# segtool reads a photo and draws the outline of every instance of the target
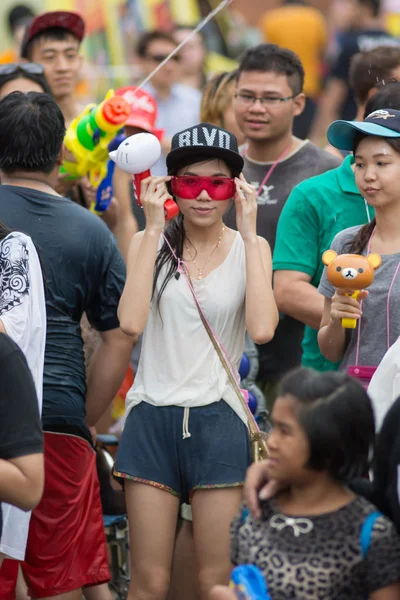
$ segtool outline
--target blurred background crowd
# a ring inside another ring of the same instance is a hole
[[[333,77],[347,85],[346,65],[338,65],[337,60],[352,31],[364,27],[369,30],[378,28],[376,24],[363,24],[358,21],[358,3],[354,0],[252,0],[234,0],[209,23],[178,55],[178,60],[172,63],[165,75],[201,89],[206,78],[216,72],[233,70],[241,53],[249,46],[265,41],[289,48],[298,54],[305,68],[306,78],[304,90],[308,98],[307,109],[302,117],[303,126],[296,132],[305,138],[312,123],[316,105]],[[89,0],[29,0],[25,3],[12,0],[2,0],[0,8],[0,63],[13,62],[18,55],[23,28],[30,17],[43,11],[66,10],[78,11],[85,20],[86,30],[82,48],[86,61],[77,83],[77,92],[83,102],[101,100],[110,87],[116,88],[139,83],[157,63],[145,64],[137,52],[137,42],[142,32],[159,30],[173,33],[177,43],[181,42],[194,26],[219,4],[218,0],[102,0],[96,3]],[[400,1],[386,0],[381,3],[380,27],[395,37],[400,35]],[[341,116],[351,118],[355,116],[355,105],[339,85],[333,85],[330,103],[337,102]],[[315,123],[314,138],[323,132],[331,114]],[[331,111],[332,107],[328,106],[324,111]]]

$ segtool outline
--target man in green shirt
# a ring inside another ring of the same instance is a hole
[[[295,318],[306,325],[302,346],[303,351],[302,362],[304,366],[312,367],[318,370],[333,370],[338,366],[326,360],[319,351],[317,336],[323,309],[323,297],[318,293],[317,289],[323,269],[322,254],[329,247],[335,235],[343,229],[365,223],[374,216],[373,209],[367,205],[356,187],[353,170],[353,156],[346,157],[342,165],[337,168],[302,182],[293,189],[283,209],[278,224],[276,241],[273,258],[274,282],[275,296],[280,312]],[[367,70],[363,69],[363,78],[352,77],[355,95],[359,100],[359,115],[376,88],[376,82],[389,81],[396,77],[400,63],[400,54],[397,58],[398,66],[391,65],[391,69],[381,60],[382,53],[368,56],[369,61],[375,59],[376,64],[371,65],[371,79],[369,89],[366,85]],[[377,106],[376,99],[379,93],[375,96],[374,109],[387,108],[387,105]],[[397,85],[391,84],[396,88],[392,94],[398,98]],[[387,103],[387,93],[382,101]],[[365,62],[356,58],[361,63]]]
[[[294,188],[282,212],[279,220],[273,261],[275,294],[280,311],[293,317],[306,324],[303,342],[303,365],[320,370],[332,370],[336,366],[324,358],[319,350],[317,336],[323,308],[323,297],[318,293],[317,289],[323,270],[322,253],[329,248],[334,236],[345,228],[366,223],[373,215],[373,209],[367,205],[357,189],[352,166],[354,157],[348,156],[341,165],[337,168],[302,182]]]

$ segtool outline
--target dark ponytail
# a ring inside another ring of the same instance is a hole
[[[348,252],[354,254],[361,254],[367,246],[372,234],[376,224],[375,216],[370,222],[362,227],[358,232],[354,239],[349,243],[348,248]]]

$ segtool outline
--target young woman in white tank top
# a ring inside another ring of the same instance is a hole
[[[203,325],[185,276],[179,273],[177,258],[185,262],[202,309],[230,359],[233,369],[237,372],[243,351],[245,330],[256,343],[265,343],[272,338],[278,319],[271,283],[271,255],[268,243],[256,234],[257,194],[241,174],[243,160],[238,151],[236,138],[225,130],[204,123],[174,135],[171,151],[167,158],[169,177],[149,177],[142,182],[141,198],[146,218],[146,229],[133,237],[129,253],[127,280],[119,308],[120,326],[128,335],[144,333],[142,351],[135,382],[127,397],[127,417],[116,461],[116,476],[124,480],[131,535],[131,584],[129,599],[164,600],[168,590],[179,504],[191,501],[200,596],[205,600],[211,588],[218,583],[227,583],[230,571],[229,548],[229,527],[241,501],[241,489],[250,457],[246,417]],[[180,211],[179,216],[165,227],[163,203],[170,198],[168,189],[172,191]],[[236,208],[238,232],[223,226],[223,216],[234,200]]]

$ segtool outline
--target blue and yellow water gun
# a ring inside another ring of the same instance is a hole
[[[259,568],[252,564],[238,566],[232,571],[230,585],[239,600],[272,600],[268,592],[267,586],[263,575]]]

